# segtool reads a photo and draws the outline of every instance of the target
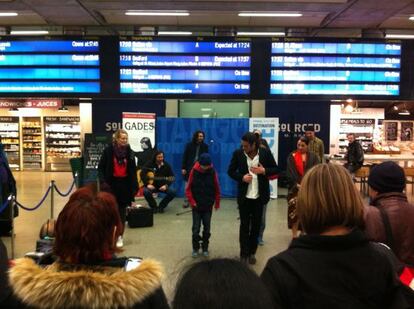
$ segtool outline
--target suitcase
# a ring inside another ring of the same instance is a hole
[[[130,228],[143,227],[149,227],[153,226],[153,211],[151,208],[142,206],[143,207],[129,207],[127,210],[127,219],[128,225]]]

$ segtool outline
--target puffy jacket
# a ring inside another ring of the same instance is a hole
[[[405,194],[398,192],[382,193],[372,200],[371,205],[365,208],[365,220],[366,226],[365,233],[370,240],[386,243],[388,245],[384,225],[379,208],[383,208],[389,219],[392,231],[392,235],[394,240],[394,252],[401,261],[407,264],[414,266],[414,205],[409,203]]]

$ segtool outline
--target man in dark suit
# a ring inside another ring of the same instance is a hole
[[[255,255],[257,248],[257,243],[263,210],[263,206],[268,203],[270,198],[269,181],[268,177],[276,175],[279,170],[274,158],[270,151],[262,147],[259,148],[259,139],[254,133],[246,132],[241,139],[241,149],[237,149],[233,154],[228,170],[228,175],[238,183],[238,192],[237,201],[239,209],[240,219],[240,229],[239,236],[241,261],[252,264],[256,263]]]

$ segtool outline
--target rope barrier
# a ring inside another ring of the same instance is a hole
[[[10,195],[5,201],[1,207],[0,210],[0,214],[3,212],[8,205],[12,197],[12,195]]]
[[[69,189],[66,193],[62,193],[58,188],[56,185],[57,184],[54,184],[54,188],[56,191],[61,197],[65,197],[69,195],[73,189],[75,185],[76,181],[75,179],[74,179]]]
[[[18,206],[23,209],[29,211],[33,211],[40,207],[41,205],[45,200],[52,188],[50,185],[45,194],[41,200],[35,207],[31,208],[26,207],[19,203],[17,200],[15,201]]]

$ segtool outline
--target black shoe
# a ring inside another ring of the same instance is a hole
[[[153,212],[154,213],[158,213],[158,208],[156,207],[157,208],[152,208]]]
[[[247,265],[249,261],[249,258],[244,256],[241,256],[240,258],[240,262],[241,262]]]
[[[159,208],[158,211],[158,213],[164,213],[164,208]]]
[[[248,263],[251,265],[252,265],[256,264],[256,260],[257,261],[255,257],[255,255],[250,255],[248,259]]]

